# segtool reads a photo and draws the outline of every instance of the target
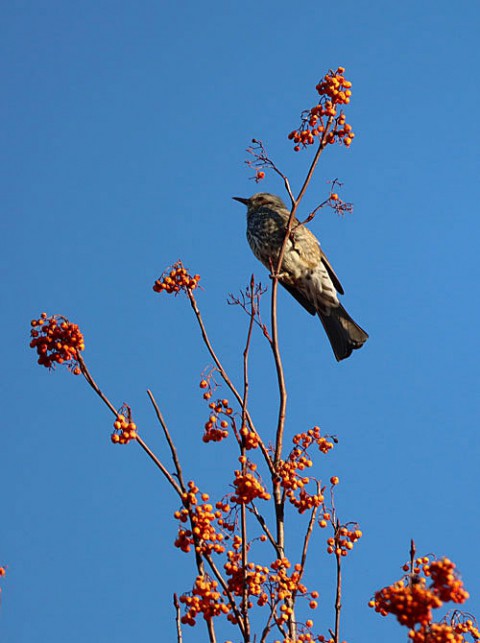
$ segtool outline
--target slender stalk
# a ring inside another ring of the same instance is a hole
[[[161,425],[166,439],[169,446],[177,475],[181,485],[183,491],[185,491],[186,487],[183,479],[183,475],[177,451],[172,439],[166,423],[159,407],[152,392],[147,388],[147,393],[154,408],[158,419]]]
[[[340,618],[342,605],[341,601],[342,595],[342,585],[341,562],[341,555],[336,553],[336,586],[335,609],[335,624],[334,639],[334,643],[340,643]]]
[[[175,592],[173,600],[175,611],[175,616],[177,636],[177,643],[183,643],[183,638],[181,626],[180,605],[177,594]]]
[[[157,457],[146,444],[141,437],[137,436],[136,441],[139,445],[147,454],[150,458],[161,471],[165,477],[176,491],[181,498],[182,494],[182,490],[174,478]]]
[[[254,289],[255,287],[254,275],[252,273],[250,281],[249,300],[250,298],[250,317],[245,348],[243,354],[243,380],[244,384],[243,391],[242,416],[241,431],[246,425],[247,408],[249,387],[248,370],[248,358],[253,328],[256,314]],[[250,628],[248,604],[248,585],[247,581],[248,545],[247,533],[246,506],[242,502],[241,509],[242,557],[243,589],[242,604],[242,610],[245,626],[244,639],[245,643],[250,643]],[[241,455],[245,456],[246,449],[244,436],[242,434],[241,443]],[[245,473],[246,464],[244,462],[242,466]]]
[[[77,352],[77,360],[82,373],[88,383],[95,392],[112,412],[116,417],[118,414],[117,410],[110,401],[103,393],[98,386],[90,373],[83,358],[79,352]]]
[[[214,350],[209,338],[198,306],[191,290],[186,291],[190,302],[200,328],[203,340],[220,374],[241,407],[243,407],[243,401],[242,397],[227,374]],[[264,456],[264,458],[271,473],[273,474],[274,468],[272,460],[266,448],[261,439],[259,439],[259,446]],[[247,408],[245,414],[246,419],[252,431],[258,434]]]

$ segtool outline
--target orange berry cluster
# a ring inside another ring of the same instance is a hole
[[[160,292],[164,291],[168,293],[173,293],[177,294],[180,290],[189,291],[196,289],[201,276],[197,274],[192,276],[188,272],[183,266],[182,261],[177,261],[173,266],[162,273],[161,277],[155,281],[153,288],[155,292]]]
[[[299,433],[293,436],[292,441],[295,445],[301,446],[305,450],[309,448],[312,444],[316,444],[321,452],[325,454],[329,452],[334,446],[333,442],[326,437],[321,435],[320,427],[316,426],[303,433]]]
[[[480,630],[477,623],[470,616],[466,617],[460,612],[454,612],[454,616],[451,620],[451,625],[455,632],[461,634],[469,634],[475,642],[480,641]]]
[[[256,499],[270,500],[271,496],[266,490],[261,481],[256,473],[257,465],[249,460],[244,456],[240,456],[239,460],[243,467],[243,471],[235,470],[235,478],[234,482],[235,492],[231,497],[231,501],[236,504],[248,504]]]
[[[330,555],[334,553],[338,556],[346,556],[353,548],[355,543],[362,537],[363,533],[356,524],[351,530],[346,526],[340,526],[336,527],[334,537],[329,538],[327,541],[327,551]],[[329,518],[330,518],[330,514],[326,514]]]
[[[113,444],[127,444],[138,437],[137,430],[137,425],[132,421],[131,414],[131,410],[128,405],[124,404],[119,411],[113,424],[114,430],[110,437]]]
[[[197,495],[199,490],[193,481],[188,482],[189,491],[183,494],[182,500],[184,505],[180,510],[175,512],[174,517],[184,524],[190,521],[192,529],[185,529],[180,525],[177,538],[174,543],[176,547],[188,553],[193,545],[196,553],[209,554],[213,552],[220,554],[226,550],[222,543],[225,537],[223,533],[217,531],[213,522],[217,521],[221,522],[221,526],[226,527],[222,518],[222,509],[225,513],[230,510],[229,506],[217,503],[217,511],[213,511],[213,507],[209,500],[209,495],[205,493],[201,495],[202,504],[198,503]]]
[[[242,443],[246,450],[249,450],[258,448],[260,441],[258,434],[251,430],[247,426],[243,426],[240,431],[240,434],[242,439]]]
[[[209,403],[210,413],[209,420],[204,424],[205,432],[202,439],[206,443],[213,441],[214,442],[219,442],[227,437],[228,437],[228,431],[229,421],[225,418],[229,418],[232,414],[233,410],[229,405],[228,399],[219,400]],[[220,416],[224,416],[224,418],[220,420]]]
[[[281,558],[274,561],[270,566],[272,570],[269,577],[270,595],[273,604],[281,604],[280,608],[280,612],[276,611],[275,617],[275,621],[279,626],[288,621],[293,615],[293,609],[290,602],[294,595],[300,595],[307,596],[308,592],[306,587],[301,581],[303,570],[301,564],[296,564],[291,575],[288,574],[288,570],[291,566],[290,561],[286,558]],[[316,600],[318,597],[318,592],[314,591],[310,593],[309,608],[316,609],[318,605]]]
[[[290,454],[287,460],[279,462],[277,466],[277,474],[281,485],[286,491],[286,496],[291,504],[295,506],[300,514],[312,508],[320,506],[324,501],[324,495],[319,489],[316,494],[309,494],[304,487],[312,480],[307,476],[303,476],[298,473],[308,468],[312,467],[313,463],[308,453],[308,449],[312,444],[316,444],[321,452],[326,453],[333,448],[333,443],[323,436],[321,434],[319,427],[315,427],[305,432],[301,433],[295,435],[292,440],[295,445]],[[300,488],[298,498],[295,493]]]
[[[77,362],[79,352],[84,350],[85,345],[83,336],[77,325],[70,322],[63,316],[55,315],[48,317],[46,313],[42,313],[39,319],[35,319],[30,322],[32,327],[30,347],[36,349],[38,356],[38,363],[48,368],[54,368],[56,364],[65,363],[74,374],[78,375],[81,371]]]
[[[352,83],[344,78],[345,69],[339,66],[336,71],[330,70],[317,85],[316,89],[320,96],[319,103],[302,114],[302,122],[300,128],[289,133],[288,138],[295,143],[294,150],[298,151],[314,143],[316,138],[323,140],[329,145],[339,141],[349,148],[355,135],[350,125],[346,123],[346,118],[343,111],[338,112],[338,105],[347,105],[350,101]],[[333,119],[333,128],[329,126]]]
[[[400,623],[410,628],[420,625],[420,629],[413,633],[418,634],[418,642],[423,641],[422,628],[426,632],[432,621],[432,609],[441,607],[444,602],[464,603],[469,596],[455,570],[455,566],[448,558],[444,558],[430,562],[429,557],[422,557],[416,559],[411,567],[408,563],[403,566],[404,571],[410,570],[406,577],[390,586],[376,592],[374,599],[368,604],[384,616],[389,613],[394,614]],[[436,628],[438,636],[431,641],[444,641],[441,637],[447,630],[443,628]],[[427,577],[432,581],[427,587]],[[412,632],[409,638],[414,638]]]
[[[226,573],[229,578],[227,583],[229,591],[236,596],[243,596],[245,587],[248,596],[261,596],[258,600],[258,605],[263,605],[262,597],[263,587],[269,576],[269,568],[252,562],[247,563],[247,569],[245,572],[242,565],[242,541],[239,535],[234,536],[231,550],[227,552],[228,561],[223,565]],[[248,607],[251,608],[253,604],[249,603]]]
[[[412,643],[465,643],[465,639],[461,633],[455,631],[453,627],[445,623],[433,623],[430,625],[421,626],[419,630],[410,630],[409,635],[408,635]]]
[[[440,600],[444,602],[453,602],[459,604],[463,603],[469,598],[469,594],[464,588],[463,583],[457,575],[455,571],[455,564],[447,558],[443,558],[432,562],[423,566],[423,570],[425,575],[430,577],[432,582],[431,587]]]
[[[205,575],[198,575],[191,593],[180,596],[180,602],[186,606],[187,610],[185,615],[181,617],[181,622],[191,626],[195,626],[197,617],[200,613],[207,622],[213,618],[222,614],[228,614],[230,610],[229,605],[225,603],[218,589],[218,582]]]
[[[426,580],[422,577],[414,577],[413,579],[401,580],[376,592],[374,600],[368,604],[376,609],[375,610],[384,616],[389,613],[395,615],[400,624],[413,628],[416,624],[427,625],[432,619],[432,608],[437,608],[442,605],[442,601],[426,587]]]

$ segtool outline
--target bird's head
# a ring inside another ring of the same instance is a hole
[[[270,208],[275,210],[278,209],[287,209],[286,206],[280,197],[269,193],[257,193],[249,198],[237,197],[232,198],[246,205],[249,210],[256,210],[262,207]]]

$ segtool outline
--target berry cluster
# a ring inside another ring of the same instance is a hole
[[[200,380],[199,387],[202,389],[206,389],[203,395],[203,399],[207,400],[211,399],[214,391],[218,388],[218,384],[214,381],[214,375],[215,369],[211,369],[205,377]]]
[[[289,133],[288,138],[295,143],[294,150],[298,151],[302,148],[313,144],[317,138],[327,144],[332,144],[339,141],[349,148],[355,135],[350,125],[346,123],[346,118],[343,111],[338,112],[338,105],[347,105],[350,101],[352,83],[344,78],[345,69],[339,66],[336,71],[330,70],[316,86],[320,99],[316,105],[302,114],[302,121],[299,128]]]
[[[35,319],[30,322],[32,327],[30,347],[36,349],[38,356],[38,363],[48,368],[54,368],[56,364],[61,364],[65,363],[72,372],[77,375],[81,372],[77,359],[80,351],[84,350],[85,346],[84,339],[78,325],[71,323],[64,317],[60,315],[55,315],[48,317],[46,313],[42,313],[39,319]]]
[[[464,603],[469,597],[468,592],[464,589],[463,582],[458,577],[455,572],[455,564],[447,558],[444,558],[428,563],[423,566],[423,571],[425,575],[430,577],[432,582],[431,586],[436,595],[444,602],[453,602],[459,604]]]
[[[209,402],[210,416],[204,426],[205,432],[202,439],[206,443],[213,441],[214,442],[218,442],[228,437],[228,431],[229,421],[225,418],[230,418],[234,410],[229,405],[228,399],[220,399],[215,402]],[[223,419],[220,418],[224,415]]]
[[[475,642],[480,641],[480,630],[476,621],[475,622],[471,616],[465,616],[460,612],[456,611],[453,615],[450,625],[457,634],[469,634]]]
[[[244,456],[240,456],[239,460],[243,467],[243,471],[235,470],[235,478],[234,482],[235,492],[231,497],[231,501],[236,504],[248,504],[257,498],[267,500],[269,500],[271,496],[266,490],[261,481],[256,473],[257,465],[249,460]]]
[[[422,557],[415,560],[411,565],[407,564],[403,566],[404,571],[411,570],[404,578],[390,586],[384,588],[376,593],[374,599],[370,601],[369,605],[382,615],[393,614],[401,624],[411,628],[410,637],[417,643],[421,643],[432,640],[438,643],[449,640],[455,641],[458,639],[445,637],[449,630],[444,627],[433,627],[432,620],[432,610],[441,607],[444,602],[464,603],[469,596],[455,570],[455,566],[449,559],[444,558],[430,562],[428,557]],[[429,631],[431,638],[424,638]],[[431,581],[427,587],[427,578]],[[464,626],[462,621],[460,628],[457,632]],[[419,629],[413,629],[418,625]]]
[[[258,565],[251,562],[247,564],[247,569],[244,571],[242,563],[242,540],[240,536],[234,536],[231,550],[227,552],[228,561],[223,565],[228,577],[227,585],[230,592],[237,596],[243,596],[245,587],[248,596],[257,596],[259,605],[265,604],[261,597],[264,583],[267,581],[269,574],[269,567]],[[253,604],[249,603],[248,607],[251,608]]]
[[[293,609],[291,605],[291,599],[297,595],[307,596],[308,592],[306,587],[301,581],[303,570],[301,564],[296,564],[292,573],[289,575],[288,571],[291,567],[291,563],[287,558],[283,557],[275,560],[270,566],[271,570],[268,581],[271,599],[273,599],[274,603],[280,604],[280,610],[275,612],[275,621],[279,626],[288,621],[293,615]],[[317,600],[318,596],[318,592],[314,591],[310,593],[309,608],[316,609],[318,605]]]
[[[465,643],[465,639],[461,633],[455,631],[453,627],[446,623],[433,623],[430,625],[423,626],[416,630],[410,630],[409,637],[412,643]]]
[[[425,578],[415,577],[412,579],[403,579],[375,593],[374,604],[370,603],[375,609],[379,613],[384,616],[389,613],[395,615],[400,624],[412,628],[417,624],[426,625],[432,621],[432,608],[437,608],[442,605],[442,601],[426,587],[426,582]]]
[[[279,462],[277,466],[277,474],[280,485],[286,490],[286,496],[290,503],[294,505],[300,513],[321,505],[325,501],[322,491],[317,484],[317,493],[313,494],[308,493],[305,488],[311,481],[311,477],[300,475],[306,469],[312,467],[313,463],[308,451],[309,447],[315,443],[322,453],[326,453],[333,448],[333,443],[321,434],[319,427],[315,427],[305,432],[297,434],[292,439],[294,446],[287,459]],[[299,490],[298,495],[295,494]]]
[[[185,615],[181,617],[181,622],[191,626],[195,626],[197,617],[200,613],[207,622],[213,618],[222,614],[228,614],[230,610],[230,606],[225,603],[218,589],[218,582],[205,575],[198,575],[191,593],[180,596],[180,602],[186,606],[187,610]]]
[[[347,525],[340,525],[335,528],[334,537],[329,538],[327,541],[327,552],[331,554],[335,553],[336,556],[345,556],[353,549],[354,545],[363,535],[362,531],[359,529],[356,523],[350,530]],[[326,514],[330,520],[330,514],[326,513],[323,519],[324,521]],[[325,526],[322,523],[321,526]]]
[[[312,444],[316,444],[320,451],[325,454],[329,452],[334,446],[333,442],[326,437],[321,435],[320,427],[316,426],[303,433],[299,433],[293,436],[292,440],[294,444],[299,446],[306,451]]]
[[[229,506],[217,503],[217,511],[213,511],[213,507],[209,500],[209,495],[205,493],[201,495],[202,504],[199,504],[197,496],[199,489],[192,480],[188,484],[189,491],[182,495],[183,507],[173,515],[181,523],[179,529],[177,538],[174,543],[176,547],[188,553],[193,545],[196,552],[201,554],[222,553],[226,550],[223,544],[224,534],[216,530],[214,523],[216,520],[222,527],[226,527],[222,518],[222,511],[226,512],[230,510]],[[190,521],[190,529],[183,528],[182,525]]]
[[[137,425],[132,420],[130,407],[128,405],[124,404],[119,411],[113,424],[114,431],[111,435],[111,441],[115,444],[126,444],[138,437],[137,430]]]
[[[191,276],[183,265],[181,261],[177,261],[173,266],[162,273],[161,277],[154,282],[153,289],[154,291],[159,293],[163,291],[176,294],[182,290],[185,291],[191,291],[197,288],[200,277],[198,274]]]

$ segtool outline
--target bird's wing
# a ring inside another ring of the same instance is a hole
[[[338,293],[343,295],[344,291],[340,281],[323,251],[321,249],[321,260],[324,265],[325,266],[334,286]]]

